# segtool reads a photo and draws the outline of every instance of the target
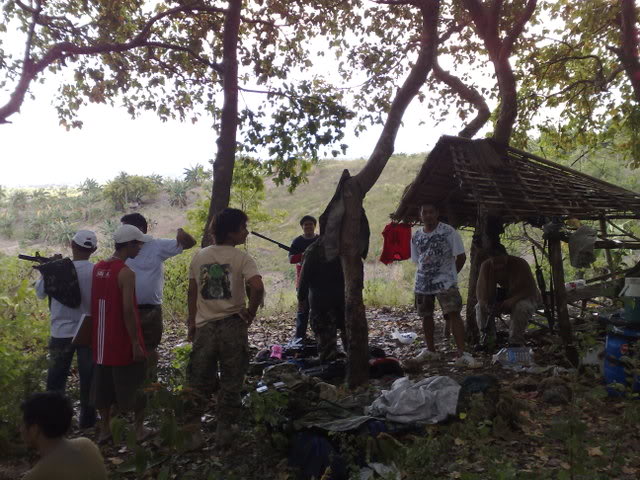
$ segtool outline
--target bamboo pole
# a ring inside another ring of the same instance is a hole
[[[606,220],[603,215],[599,220],[601,232],[601,238],[605,241],[607,241],[607,227]],[[611,272],[615,271],[613,259],[611,253],[609,249],[605,249],[605,254],[608,266]]]

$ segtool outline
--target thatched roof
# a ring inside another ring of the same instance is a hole
[[[398,221],[419,222],[419,206],[426,203],[436,203],[442,206],[442,212],[454,226],[475,226],[478,212],[502,217],[505,223],[513,223],[543,217],[577,218],[582,220],[606,218],[640,218],[640,195],[574,170],[511,147],[501,148],[489,139],[473,140],[443,135],[428,156],[415,180],[406,188],[400,204],[393,216]]]

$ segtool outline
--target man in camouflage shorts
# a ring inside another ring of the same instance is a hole
[[[324,240],[322,236],[306,249],[299,280],[298,297],[299,302],[309,302],[311,325],[317,341],[320,361],[324,363],[334,360],[338,356],[337,343],[337,331],[340,329],[343,347],[347,350],[345,323],[344,292],[344,277],[339,257],[329,262],[326,258],[324,244]]]
[[[188,319],[188,338],[194,342],[187,370],[187,382],[198,394],[196,407],[191,413],[200,418],[202,405],[214,392],[218,392],[218,409],[217,440],[218,446],[227,446],[233,437],[233,425],[239,421],[241,413],[241,391],[248,366],[248,327],[255,317],[263,296],[264,286],[255,262],[246,252],[235,247],[244,243],[248,234],[246,214],[240,210],[228,208],[217,215],[212,225],[215,244],[200,250],[194,257],[191,264],[188,297],[189,312]],[[246,284],[249,288],[249,302],[246,306]],[[194,437],[199,437],[199,430],[192,426]],[[192,440],[194,448],[199,440]]]
[[[435,299],[437,298],[446,321],[451,328],[457,348],[456,366],[478,367],[478,363],[469,353],[464,352],[464,326],[460,313],[462,309],[462,300],[457,285],[457,274],[462,268],[466,260],[463,243],[459,233],[451,226],[439,221],[439,208],[432,204],[421,205],[420,214],[424,226],[413,234],[411,244],[412,259],[417,265],[415,284],[415,298],[418,314],[422,317],[425,339],[427,346],[418,356],[406,363],[409,367],[418,365],[426,361],[440,357],[435,350],[434,333],[434,315]]]

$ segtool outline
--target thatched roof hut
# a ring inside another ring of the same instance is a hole
[[[419,206],[427,202],[440,204],[450,223],[456,226],[476,226],[479,213],[499,217],[506,223],[526,221],[536,224],[536,219],[542,217],[576,218],[583,220],[640,218],[640,195],[625,189],[512,147],[500,147],[489,139],[472,140],[444,135],[429,154],[416,178],[406,189],[393,218],[399,221],[419,222]]]
[[[503,224],[526,222],[539,227],[553,219],[556,226],[569,218],[600,221],[601,234],[595,248],[640,248],[640,239],[613,225],[623,233],[624,240],[607,238],[607,222],[616,219],[640,219],[640,195],[622,188],[515,148],[501,146],[489,139],[474,140],[443,135],[429,154],[416,178],[405,190],[399,206],[392,216],[395,220],[418,224],[420,206],[427,203],[439,205],[441,214],[455,227],[467,226],[476,228],[475,241],[471,251],[471,267],[467,313],[467,326],[475,328],[474,311],[469,305],[475,304],[475,287],[480,264],[486,248],[497,241]],[[577,364],[577,352],[573,345],[567,302],[587,298],[579,295],[567,296],[560,242],[567,240],[567,235],[557,228],[545,232],[545,253],[551,266],[553,285],[548,306],[552,313],[548,315],[550,327],[554,316],[557,318],[568,356],[572,363]],[[585,296],[598,296],[611,287],[619,288],[622,278],[589,287]],[[612,272],[608,275],[599,277],[587,282],[622,276],[625,272]],[[611,256],[607,250],[607,258],[612,269]]]

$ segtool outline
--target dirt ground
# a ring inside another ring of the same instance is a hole
[[[483,364],[477,371],[454,367],[455,350],[452,343],[443,336],[444,325],[441,321],[437,329],[436,345],[444,355],[442,360],[426,364],[421,370],[408,374],[414,380],[436,375],[446,375],[460,381],[467,376],[488,373],[498,378],[502,388],[521,406],[520,421],[508,435],[488,437],[481,439],[483,451],[500,457],[498,463],[513,465],[517,473],[513,476],[498,476],[490,471],[487,463],[496,459],[478,459],[473,453],[475,447],[468,438],[455,438],[449,460],[439,473],[431,472],[429,478],[609,478],[640,479],[640,461],[637,457],[640,437],[637,426],[620,424],[631,401],[591,394],[597,391],[604,392],[599,375],[587,371],[579,376],[572,374],[559,377],[573,396],[570,402],[548,402],[540,390],[540,385],[545,379],[553,376],[553,372],[537,375],[514,372],[492,364],[490,355],[474,354]],[[148,441],[144,447],[154,455],[157,463],[140,478],[157,478],[162,468],[170,465],[170,474],[166,478],[292,479],[296,477],[287,467],[286,457],[265,446],[266,440],[257,434],[249,419],[229,450],[222,452],[215,443],[215,414],[205,414],[203,426],[206,443],[202,450],[179,454],[162,447],[157,439]],[[413,311],[406,309],[382,308],[367,310],[370,332],[370,344],[380,347],[390,356],[403,360],[416,355],[423,346],[420,321]],[[259,319],[250,327],[250,343],[254,352],[274,344],[283,344],[290,340],[294,331],[293,314]],[[562,358],[558,337],[532,330],[529,344],[534,349],[536,364],[543,366],[569,367]],[[102,446],[106,463],[114,478],[136,478],[135,474],[122,471],[132,455],[127,446]],[[161,369],[168,370],[176,346],[184,343],[184,326],[169,324],[160,351],[162,362]],[[586,425],[587,432],[556,439],[548,434],[558,420],[575,417],[577,424]],[[0,464],[0,479],[16,478],[35,460],[35,456],[25,456]],[[389,336],[395,331],[418,333],[416,341],[409,345],[401,345]],[[581,451],[580,462],[592,462],[594,470],[586,475],[574,475],[574,466]],[[369,388],[381,389],[389,386],[393,379],[373,381]],[[454,428],[448,425],[438,425],[428,431],[442,435]],[[256,378],[250,378],[246,389],[254,389]],[[401,478],[424,478],[413,474],[403,473]],[[580,452],[572,447],[571,441],[581,443]],[[83,434],[92,437],[96,432],[90,431]],[[155,420],[151,417],[151,427]]]

